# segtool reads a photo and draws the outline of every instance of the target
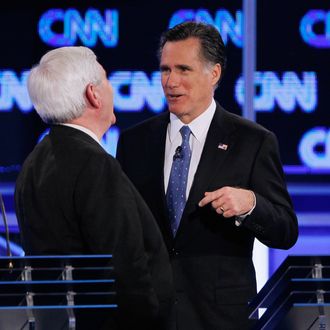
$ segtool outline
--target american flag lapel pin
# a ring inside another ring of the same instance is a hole
[[[228,149],[228,145],[223,143],[219,143],[218,145],[218,149],[221,149],[225,151]]]

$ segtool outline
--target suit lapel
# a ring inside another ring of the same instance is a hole
[[[160,225],[163,229],[163,233],[167,233],[167,237],[170,241],[172,239],[172,235],[170,225],[168,218],[167,206],[164,185],[164,162],[165,152],[166,136],[167,128],[169,120],[169,112],[157,118],[160,119],[156,122],[153,122],[153,125],[150,129],[150,134],[149,138],[151,141],[148,145],[151,149],[147,151],[151,158],[149,158],[152,165],[150,169],[150,175],[154,178],[152,191],[155,191],[154,197],[156,204],[159,209],[159,214],[161,214],[162,222]]]
[[[151,133],[149,138],[151,139],[151,143],[149,144],[150,150],[146,150],[152,159],[149,160],[152,165],[150,169],[152,175],[158,178],[158,180],[154,182],[157,184],[157,191],[161,191],[163,196],[165,195],[164,188],[164,176],[163,172],[165,152],[166,134],[169,116],[166,113],[166,116],[162,116],[158,122],[151,127]]]

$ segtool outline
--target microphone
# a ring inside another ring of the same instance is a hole
[[[175,151],[174,155],[173,156],[173,160],[174,162],[177,158],[178,159],[182,158],[182,147],[180,146],[178,146]]]
[[[3,199],[1,192],[0,195],[0,206],[3,219],[5,227],[6,239],[6,244],[7,256],[11,258],[12,256],[11,250],[10,247],[9,233],[7,217],[6,215],[4,202]],[[8,266],[9,270],[12,271],[13,267],[13,263],[10,259]]]

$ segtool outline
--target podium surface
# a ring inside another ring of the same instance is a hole
[[[117,308],[115,298],[113,268],[111,255],[74,255],[64,256],[55,256],[0,257],[0,329],[45,329],[49,330],[56,329],[77,329],[77,321],[81,320],[81,324],[95,315],[102,317],[102,313],[108,315]],[[79,329],[84,327],[80,325]]]
[[[249,318],[254,319],[258,318],[259,308],[266,309],[253,330],[303,330],[330,329],[330,256],[289,256],[285,260],[260,291],[250,304],[252,312]]]

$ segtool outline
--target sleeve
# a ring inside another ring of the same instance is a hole
[[[80,221],[81,234],[86,245],[86,249],[92,253],[112,253],[115,271],[117,296],[120,311],[126,320],[133,322],[137,319],[144,320],[156,318],[159,312],[159,301],[152,280],[149,257],[145,247],[143,229],[140,206],[136,199],[135,190],[121,170],[117,161],[107,154],[102,157],[93,155],[84,166],[76,183],[74,200]],[[161,239],[155,229],[154,234]],[[162,240],[159,244],[163,244]]]
[[[250,185],[250,189],[255,193],[256,199],[256,207],[252,213],[244,222],[244,226],[253,232],[257,239],[269,247],[276,248],[288,249],[294,245],[298,236],[298,227],[297,220],[288,191],[285,184],[284,175],[280,158],[277,140],[273,133],[267,132],[256,157],[252,171]]]

